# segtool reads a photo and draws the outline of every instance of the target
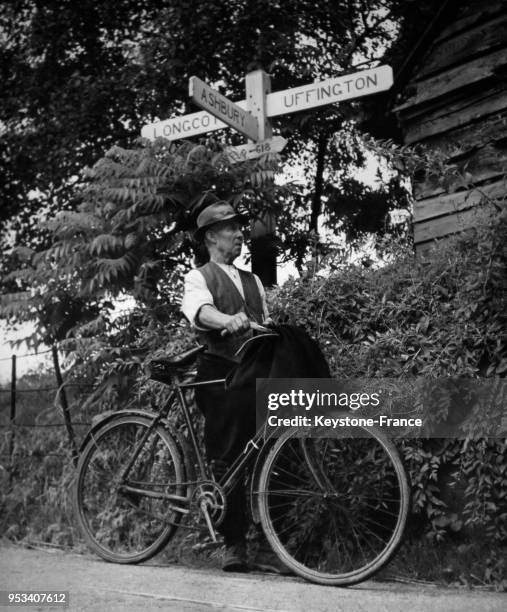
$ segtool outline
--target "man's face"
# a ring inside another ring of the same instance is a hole
[[[223,259],[227,262],[231,262],[240,255],[243,242],[243,234],[241,224],[236,220],[232,219],[218,223],[211,228],[208,233],[208,238],[210,246],[222,255]]]

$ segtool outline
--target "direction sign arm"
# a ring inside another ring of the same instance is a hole
[[[189,93],[192,100],[202,108],[206,110],[231,127],[255,141],[259,141],[259,131],[257,118],[212,88],[196,76],[189,78]]]

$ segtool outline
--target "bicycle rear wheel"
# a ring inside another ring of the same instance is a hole
[[[409,489],[405,472],[394,444],[372,429],[349,428],[345,431],[327,430],[320,431],[321,437],[303,437],[310,433],[297,429],[283,434],[274,444],[267,456],[260,474],[257,494],[261,522],[267,538],[279,558],[298,575],[320,584],[346,586],[365,580],[383,567],[389,560],[401,541],[409,506]]]
[[[149,559],[163,548],[174,533],[183,514],[169,507],[170,502],[160,495],[166,493],[185,495],[184,469],[176,443],[163,427],[156,427],[150,434],[140,451],[124,482],[120,483],[120,478],[133,453],[151,423],[150,419],[136,415],[125,415],[107,423],[94,434],[84,449],[79,460],[73,498],[75,514],[82,532],[90,548],[105,560],[120,563],[136,563]]]

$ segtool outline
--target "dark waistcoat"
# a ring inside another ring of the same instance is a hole
[[[220,312],[231,315],[241,312],[245,312],[249,318],[262,324],[263,316],[262,300],[254,274],[238,269],[245,297],[244,300],[231,279],[221,267],[211,261],[198,269],[204,277],[208,288],[212,295],[215,306]],[[196,330],[199,342],[208,346],[207,352],[222,356],[228,359],[237,361],[234,354],[247,339],[252,336],[252,330],[240,336],[221,336],[220,330],[214,330],[206,331]]]

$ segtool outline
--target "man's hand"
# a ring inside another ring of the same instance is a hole
[[[234,335],[239,335],[249,330],[250,330],[250,321],[245,313],[241,312],[234,315],[230,315],[228,321],[225,322],[224,327],[223,335],[229,334]]]

